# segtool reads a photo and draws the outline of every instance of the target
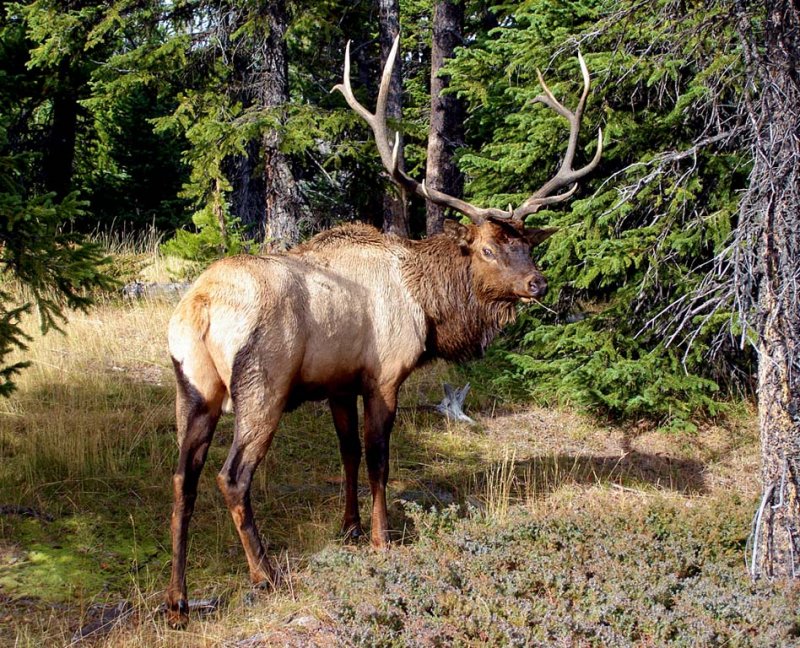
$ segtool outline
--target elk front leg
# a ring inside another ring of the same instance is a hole
[[[389,542],[386,497],[386,488],[389,472],[389,445],[392,426],[395,418],[397,402],[397,388],[374,391],[364,396],[365,424],[365,443],[366,459],[373,503],[372,510],[371,538],[373,546],[380,548],[386,548]]]
[[[329,402],[337,435],[339,442],[340,452],[345,473],[345,508],[341,531],[346,541],[355,541],[364,534],[361,524],[358,499],[358,474],[362,452],[358,428],[357,396],[347,396],[338,398],[331,398]]]

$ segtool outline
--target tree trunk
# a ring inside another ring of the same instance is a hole
[[[65,60],[60,63],[56,87],[52,100],[52,123],[48,139],[48,154],[43,157],[42,165],[45,187],[56,194],[57,199],[61,200],[71,191],[78,123],[78,91],[75,89],[81,87],[83,80],[76,80],[77,73],[70,68],[69,62]]]
[[[754,93],[748,106],[753,127],[754,163],[749,186],[742,202],[739,228],[746,228],[754,251],[752,264],[758,292],[754,322],[759,356],[758,383],[759,421],[761,435],[763,496],[754,520],[749,568],[753,578],[763,577],[780,579],[800,576],[800,355],[798,347],[800,328],[800,180],[797,173],[800,162],[800,85],[797,80],[800,69],[800,15],[792,0],[767,0],[763,3],[741,0],[738,4],[740,29]],[[757,20],[765,8],[765,20]]]
[[[223,168],[226,178],[230,181],[232,189],[229,196],[230,213],[237,218],[243,227],[246,235],[260,242],[264,235],[266,213],[264,179],[261,169],[261,140],[253,140],[247,143],[244,155],[233,155],[224,160]],[[228,87],[234,100],[240,103],[244,109],[251,109],[259,100],[258,92],[259,84],[253,69],[252,52],[238,43],[231,41],[231,35],[241,28],[247,16],[240,12],[227,12],[227,22],[220,30],[220,39],[224,44],[224,51],[231,61],[233,77],[233,83]]]
[[[280,149],[281,138],[278,130],[270,130],[262,137],[262,152],[264,168],[265,221],[264,230],[266,245],[272,249],[284,249],[298,243],[300,234],[300,220],[303,213],[303,204],[287,157]],[[274,109],[281,119],[289,99],[288,71],[285,36],[288,24],[285,0],[273,0],[262,5],[267,21],[268,32],[263,42],[260,54],[262,67],[259,91],[262,106],[267,109]]]
[[[248,143],[246,147],[246,155],[231,156],[225,159],[223,168],[226,178],[230,181],[232,189],[229,196],[230,208],[230,213],[238,219],[246,235],[260,242],[264,236],[266,211],[264,177],[260,170],[261,150],[261,143],[255,140]]]
[[[383,230],[405,237],[409,236],[409,226],[406,206],[407,198],[404,191],[398,188],[394,188],[384,196],[383,209]],[[381,50],[381,62],[383,68],[394,40],[399,33],[399,7],[398,0],[378,0],[379,18],[379,38]],[[399,56],[394,67],[389,88],[386,113],[388,119],[399,122],[402,115],[402,61]],[[403,159],[401,141],[401,148],[399,159]]]
[[[464,118],[465,112],[463,102],[453,95],[442,95],[442,91],[449,86],[449,78],[438,74],[446,59],[453,58],[455,47],[461,44],[464,21],[464,4],[459,0],[438,0],[434,8],[432,53],[431,58],[431,100],[430,127],[427,152],[426,185],[450,195],[460,197],[463,192],[464,179],[454,162],[453,156],[456,149],[464,145]],[[446,209],[427,200],[426,231],[428,236],[441,232]]]
[[[774,287],[774,283],[765,277],[762,283],[762,306],[766,309],[772,307],[760,332],[758,381],[759,421],[761,434],[763,495],[754,524],[754,535],[750,569],[753,577],[782,578],[800,578],[800,381],[797,377],[800,367],[796,333],[800,330],[800,319],[794,307],[793,324],[787,322]]]

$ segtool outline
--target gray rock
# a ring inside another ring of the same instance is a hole
[[[125,285],[122,290],[122,295],[124,299],[160,299],[170,301],[178,301],[188,289],[192,282],[147,283],[135,281]]]

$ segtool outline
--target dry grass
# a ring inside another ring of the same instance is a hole
[[[164,333],[173,306],[161,302],[99,305],[88,314],[72,314],[64,335],[37,336],[34,321],[29,322],[34,341],[25,356],[33,365],[20,376],[18,393],[0,404],[0,505],[28,508],[43,517],[8,515],[0,519],[0,610],[0,645],[69,645],[74,630],[97,616],[97,603],[128,600],[135,613],[97,643],[110,646],[218,646],[257,636],[252,645],[332,645],[335,636],[328,606],[306,583],[311,556],[337,543],[336,532],[343,505],[342,475],[327,407],[312,403],[285,417],[273,448],[254,482],[253,497],[263,534],[284,567],[285,581],[276,592],[251,592],[245,583],[245,562],[227,512],[212,481],[224,458],[232,431],[231,416],[221,421],[203,478],[192,532],[189,573],[191,597],[222,596],[226,602],[216,614],[193,621],[188,632],[171,631],[156,613],[169,570],[170,475],[176,453],[173,430],[173,382]],[[415,406],[439,400],[441,380],[455,377],[445,365],[438,365],[414,375],[401,394],[403,405],[393,437],[390,492],[394,499],[390,521],[398,544],[415,543],[415,531],[400,502],[414,502],[426,508],[462,505],[488,520],[507,522],[513,508],[553,515],[578,506],[595,510],[598,515],[639,498],[679,499],[688,505],[707,498],[753,497],[757,491],[758,454],[752,414],[721,426],[707,425],[693,437],[673,437],[639,428],[602,427],[576,414],[528,407],[509,410],[490,402],[478,413],[479,428],[452,425]],[[362,515],[368,520],[367,488],[363,489]]]
[[[18,495],[24,500],[44,483],[68,480],[97,479],[103,475],[117,475],[128,469],[133,454],[154,451],[151,430],[168,430],[172,424],[172,402],[166,386],[169,382],[163,332],[170,313],[169,305],[153,303],[145,305],[108,305],[95,308],[89,315],[71,314],[65,336],[56,333],[37,339],[24,356],[32,365],[20,375],[18,392],[11,398],[0,402],[0,436],[3,452],[15,454],[16,477],[25,488]]]
[[[113,227],[107,230],[94,232],[89,239],[100,245],[107,255],[113,258],[113,263],[107,271],[123,284],[136,280],[148,283],[164,283],[195,278],[203,269],[202,264],[162,253],[161,248],[164,234],[152,227],[139,231],[127,231],[123,228],[119,229]]]

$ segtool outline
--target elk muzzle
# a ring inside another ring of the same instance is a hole
[[[528,283],[531,295],[536,298],[542,297],[546,294],[548,287],[546,279],[543,276],[539,275],[531,277]]]
[[[525,299],[540,299],[546,294],[548,287],[546,279],[540,273],[536,273],[529,276],[525,279],[523,294]]]

